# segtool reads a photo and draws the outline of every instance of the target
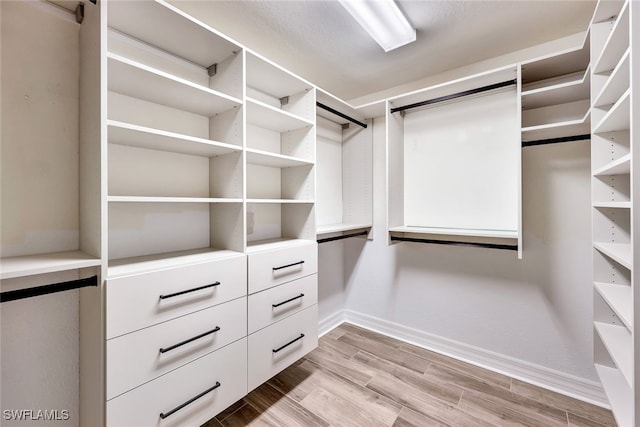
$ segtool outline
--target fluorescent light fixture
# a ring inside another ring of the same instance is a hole
[[[387,52],[412,42],[416,40],[416,31],[409,23],[393,0],[339,0],[342,5],[383,49]]]

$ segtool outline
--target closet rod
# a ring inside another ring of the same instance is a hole
[[[350,238],[354,237],[365,236],[369,234],[369,232],[367,231],[363,231],[361,232],[343,235],[338,236],[319,239],[317,241],[318,244],[334,241]]]
[[[480,247],[494,249],[511,250],[518,251],[518,245],[497,244],[491,243],[463,242],[455,241],[440,240],[430,239],[414,238],[391,236],[391,240],[394,241],[413,242],[418,243],[441,244],[445,245],[462,246]]]
[[[400,112],[411,109],[424,106],[446,101],[480,93],[500,88],[517,84],[517,79],[512,79],[485,86],[464,91],[431,99],[403,106],[389,109],[391,113]]]
[[[368,125],[367,124],[357,120],[330,107],[319,102],[316,102],[316,105],[321,108],[349,121],[360,126],[367,129]]]
[[[1,303],[43,295],[60,292],[91,286],[98,286],[97,276],[95,275],[90,277],[86,278],[52,284],[42,286],[38,286],[22,289],[12,291],[0,292],[0,303]]]
[[[560,143],[587,140],[591,139],[591,134],[581,134],[583,135],[578,135],[554,138],[538,140],[526,141],[522,141],[522,147],[526,147],[533,146]]]

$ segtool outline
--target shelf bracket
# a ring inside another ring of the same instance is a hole
[[[343,123],[341,126],[342,130],[346,130],[349,129],[350,125],[349,123]]]
[[[289,96],[285,96],[279,99],[281,106],[284,106],[288,104],[289,102]]]
[[[208,75],[211,77],[215,76],[217,73],[217,63],[213,64],[207,68]]]

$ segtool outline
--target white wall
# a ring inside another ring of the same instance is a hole
[[[327,273],[319,275],[320,319],[327,319],[331,314],[327,308],[339,300],[336,289],[344,288],[345,309],[470,346],[573,376],[589,382],[597,379],[592,364],[592,313],[590,227],[590,149],[587,141],[523,148],[523,207],[524,259],[519,261],[514,251],[413,243],[400,243],[389,247],[386,242],[385,160],[384,118],[374,121],[374,240],[366,243],[361,239],[344,240],[344,282],[341,287],[334,276],[329,283]],[[332,250],[320,248],[321,273],[329,263],[328,257],[338,252],[337,243]]]

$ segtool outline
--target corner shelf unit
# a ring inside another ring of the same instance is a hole
[[[517,257],[522,258],[521,199],[521,148],[520,71],[518,66],[509,66],[439,85],[389,100],[387,107],[387,182],[388,230],[389,242],[400,241],[458,244],[519,251]],[[462,121],[465,127],[462,131],[457,128]],[[463,138],[459,135],[472,135],[474,138]]]
[[[633,1],[599,1],[591,25],[591,110],[592,216],[594,303],[594,363],[619,425],[637,425],[640,421],[640,406],[635,404],[640,396],[637,391],[640,381],[637,329],[635,312],[640,305],[640,293],[636,291],[637,258],[634,254],[638,243],[638,216],[635,212],[640,195],[634,186],[638,157],[637,117],[632,117],[634,98],[640,83],[638,72],[640,61],[633,58],[634,44],[640,44],[640,35],[632,31],[640,26],[640,5]]]
[[[550,140],[590,134],[590,88],[589,41],[588,36],[581,47],[556,54],[544,58],[522,63],[522,90],[521,94],[522,112],[522,142]]]
[[[319,105],[316,109],[317,179],[317,202],[316,211],[317,223],[316,234],[317,238],[336,237],[353,234],[355,232],[370,232],[373,219],[372,173],[373,151],[373,121],[363,116],[360,112],[344,102],[323,91],[318,89],[317,96]]]

